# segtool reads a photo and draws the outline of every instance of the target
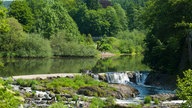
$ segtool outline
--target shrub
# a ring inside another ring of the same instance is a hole
[[[38,84],[40,83],[36,80],[34,80],[26,79],[28,80],[24,79],[17,79],[16,82],[18,85],[26,87],[33,87]]]
[[[183,103],[183,107],[187,107],[191,106],[192,100],[192,77],[191,79],[192,75],[192,70],[190,69],[183,72],[184,75],[183,78],[178,77],[177,81],[177,85],[178,89],[177,88],[176,94],[179,98],[183,100],[187,100],[187,101],[184,105]]]
[[[119,32],[116,36],[116,38],[118,38],[121,42],[119,49],[121,53],[127,53],[131,54],[138,53],[136,54],[141,53],[144,51],[144,44],[145,34],[143,32],[136,30],[130,31],[126,30],[128,31],[123,31]]]
[[[146,96],[144,99],[144,104],[151,104],[149,103],[153,100],[152,99],[150,96]]]
[[[94,56],[98,55],[98,51],[97,51],[95,46],[93,45],[95,44],[88,44],[87,46],[86,42],[83,42],[81,38],[83,38],[83,36],[73,36],[72,34],[68,33],[65,31],[61,31],[59,32],[55,35],[51,36],[51,46],[53,50],[53,54],[56,56]]]
[[[90,108],[103,108],[105,106],[105,102],[99,98],[93,98],[91,101]]]
[[[16,51],[16,56],[21,57],[50,57],[52,55],[52,51],[49,40],[45,39],[39,35],[35,34],[31,34],[27,35],[27,36],[24,42],[23,43],[22,47]]]
[[[18,97],[19,94],[12,91],[10,90],[12,89],[7,89],[10,87],[6,87],[9,85],[5,84],[8,82],[6,82],[2,79],[0,79],[0,101],[1,99],[0,104],[0,108],[15,108],[19,106],[22,102],[22,98]]]
[[[154,104],[157,105],[159,104],[159,101],[156,97],[154,100]]]

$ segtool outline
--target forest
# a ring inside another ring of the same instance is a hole
[[[187,0],[167,1],[159,0],[155,2],[151,1],[145,2],[148,0],[113,0],[109,1],[103,0],[51,0],[48,1],[42,0],[29,0],[17,1],[12,1],[8,7],[4,7],[1,2],[1,7],[0,42],[0,57],[42,57],[61,56],[94,57],[100,54],[98,52],[109,52],[117,54],[145,54],[144,63],[150,66],[153,70],[168,73],[180,72],[191,67],[192,58],[191,43],[191,23],[190,8],[191,4]]]
[[[0,54],[3,57],[39,57],[62,56],[74,56],[83,57],[81,56],[90,57],[97,56],[101,52],[111,52],[117,54],[138,54],[144,52],[144,43],[145,33],[140,29],[136,29],[141,27],[136,27],[138,20],[137,15],[140,11],[140,7],[143,7],[142,3],[129,2],[125,5],[131,5],[130,9],[123,8],[118,1],[106,1],[90,0],[30,0],[16,1],[18,0],[11,2],[10,6],[5,7],[1,6],[1,26],[0,33],[1,31]],[[130,16],[127,14],[130,13]]]
[[[188,99],[190,104],[192,99],[191,94],[192,87],[191,74],[192,74],[191,70],[185,71],[192,68],[192,15],[191,17],[192,4],[192,0],[21,0],[14,0],[10,5],[5,7],[2,0],[0,3],[0,57],[6,57],[11,58],[15,57],[28,58],[37,58],[58,56],[61,57],[96,57],[102,52],[110,52],[116,54],[127,54],[132,55],[139,54],[143,54],[144,58],[143,62],[149,66],[154,72],[166,73],[167,74],[181,75],[182,77],[178,79],[180,89],[178,90],[182,99]],[[3,63],[0,63],[0,67],[3,67]],[[181,83],[185,80],[185,84]],[[184,88],[189,84],[188,88]],[[183,76],[187,79],[182,79]],[[189,94],[184,94],[188,92]]]

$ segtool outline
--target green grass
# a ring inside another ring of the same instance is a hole
[[[98,81],[89,76],[85,76],[87,75],[83,76],[76,76],[73,78],[60,78],[49,81],[48,82],[47,84],[46,82],[46,87],[49,89],[53,89],[58,88],[58,89],[62,87],[68,87],[72,88],[76,90],[80,88],[80,87],[87,86],[107,86],[107,83],[101,82]]]

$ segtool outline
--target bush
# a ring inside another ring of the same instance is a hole
[[[17,79],[16,82],[18,85],[25,87],[33,87],[38,84],[40,83],[36,80],[34,80],[26,79],[28,80],[24,79]]]
[[[39,35],[35,34],[31,34],[27,35],[27,36],[24,42],[23,43],[22,47],[16,51],[16,56],[21,57],[50,57],[52,55],[52,51],[49,40],[45,39]]]
[[[156,97],[154,100],[154,104],[157,105],[159,104],[159,101]]]
[[[101,40],[97,42],[97,49],[101,51],[113,52],[114,53],[119,53],[119,49],[121,41],[119,39],[112,37],[107,37],[105,38],[104,38]]]
[[[53,50],[53,55],[58,56],[96,56],[98,55],[98,51],[97,51],[95,46],[93,45],[95,44],[90,44],[86,45],[86,43],[82,41],[83,36],[71,36],[71,34],[70,34],[65,31],[61,31],[59,32],[55,35],[51,36],[51,46]]]
[[[105,106],[105,102],[99,98],[93,98],[91,101],[90,108],[103,108]]]
[[[144,44],[145,34],[143,32],[136,30],[130,31],[126,30],[128,31],[122,31],[117,34],[116,37],[117,38],[121,41],[121,43],[119,47],[120,52],[123,53],[127,53],[132,54],[137,53],[135,54],[142,53],[144,50]]]
[[[152,99],[150,96],[146,96],[144,99],[144,104],[151,104],[149,103],[153,100]]]
[[[179,98],[183,100],[187,100],[187,101],[184,105],[183,103],[183,108],[184,106],[187,107],[191,106],[192,100],[192,77],[191,79],[192,75],[192,70],[190,69],[188,70],[187,70],[183,72],[184,76],[183,78],[178,77],[177,81],[177,85],[178,89],[177,88],[176,94]]]
[[[9,88],[7,84],[7,82],[6,82],[2,79],[0,79],[0,101],[1,99],[0,104],[0,108],[15,108],[19,106],[22,102],[22,98],[18,97],[18,94],[12,91],[10,91],[12,90],[7,88]]]

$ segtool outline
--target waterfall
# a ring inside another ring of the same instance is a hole
[[[140,73],[142,72],[137,72],[135,73],[136,79],[136,84],[140,85],[144,85],[146,79],[149,73],[145,72]]]
[[[107,72],[106,74],[108,83],[112,83],[125,84],[129,82],[130,81],[128,76],[127,73],[121,72]]]
[[[113,83],[124,84],[128,84],[126,83],[130,82],[130,80],[128,74],[125,72],[108,72],[107,71],[106,76],[108,83]],[[134,82],[138,85],[144,85],[146,79],[149,73],[145,72],[136,72],[134,73],[135,77],[135,81]]]

